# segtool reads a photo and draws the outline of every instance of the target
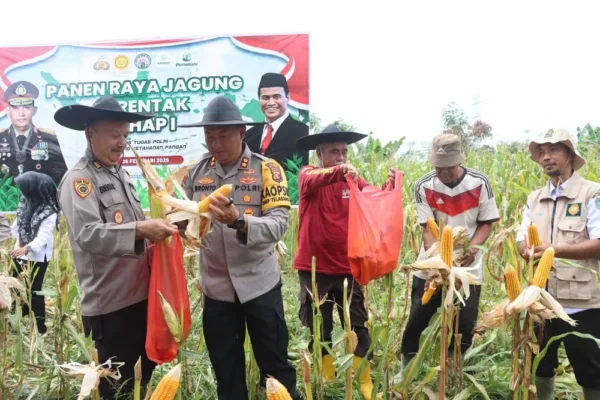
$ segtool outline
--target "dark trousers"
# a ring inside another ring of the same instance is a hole
[[[332,346],[333,316],[333,308],[337,309],[341,325],[345,327],[343,312],[343,285],[344,279],[348,279],[348,288],[351,329],[357,334],[358,342],[354,354],[359,357],[365,358],[371,345],[371,339],[366,324],[368,316],[364,303],[364,288],[350,275],[327,275],[316,273],[315,279],[320,298],[327,296],[325,302],[319,308],[322,315],[322,322],[321,343]],[[299,317],[304,326],[310,328],[312,336],[313,331],[313,321],[312,298],[308,291],[312,292],[312,281],[311,272],[305,271],[298,271],[300,284],[300,304]],[[309,343],[309,351],[313,351],[313,341],[312,337]],[[322,354],[327,354],[327,350],[323,347]],[[368,359],[372,358],[372,353],[369,353]]]
[[[41,291],[48,265],[48,261],[40,262],[29,262],[24,260],[13,258],[14,266],[12,277],[17,277],[22,272],[24,268],[30,268],[32,280],[30,289],[31,293],[31,310],[35,318],[37,329],[40,334],[45,334],[47,330],[45,323],[46,312],[45,309],[45,300],[44,296],[35,294],[36,291]],[[24,316],[28,315],[30,311],[28,304],[23,304],[21,308],[23,317]],[[21,282],[25,285],[25,281]]]
[[[89,317],[82,316],[85,337],[91,333],[98,353],[99,362],[103,363],[110,358],[114,362],[125,362],[119,369],[122,378],[116,381],[110,378],[101,378],[99,388],[100,394],[104,400],[128,398],[132,394],[134,385],[134,366],[141,356],[142,376],[142,389],[146,386],[150,379],[156,364],[147,358],[145,346],[147,327],[147,301],[145,300],[114,312],[102,315]]]
[[[428,303],[424,305],[420,302],[424,293],[426,280],[413,276],[411,299],[411,309],[408,321],[402,339],[401,352],[406,356],[411,356],[416,354],[419,349],[419,341],[421,333],[426,329],[433,315],[435,314],[442,303],[442,291],[438,290],[432,297]],[[469,298],[465,300],[466,306],[460,304],[460,308],[458,333],[462,334],[461,345],[461,352],[464,354],[472,344],[473,335],[472,330],[474,328],[478,315],[478,309],[481,287],[476,285],[470,285],[470,294]],[[454,335],[452,336],[449,347],[450,355],[454,344]]]
[[[247,327],[255,358],[260,370],[260,385],[264,387],[267,376],[272,376],[285,386],[293,399],[300,399],[296,393],[296,370],[288,360],[288,351],[289,334],[284,315],[284,310],[281,289],[281,280],[275,287],[266,293],[242,305],[236,295],[234,303],[220,301],[204,296],[203,329],[210,360],[217,380],[217,395],[219,400],[240,400],[249,398],[246,382],[246,368],[244,346]]]
[[[559,364],[558,355],[558,348],[563,342],[567,356],[573,368],[577,383],[584,388],[594,390],[600,390],[600,349],[595,341],[585,338],[581,338],[574,335],[568,335],[562,339],[554,341],[550,346],[545,356],[541,359],[536,372],[536,376],[548,378],[554,377],[555,371]],[[578,323],[574,328],[561,319],[544,320],[545,325],[540,347],[540,352],[544,349],[551,337],[570,332],[577,332],[591,335],[600,340],[600,309],[590,309],[570,316]],[[540,335],[540,327],[536,325],[536,334]]]

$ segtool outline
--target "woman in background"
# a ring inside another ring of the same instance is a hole
[[[57,189],[52,179],[47,175],[30,170],[14,179],[22,194],[17,211],[17,217],[11,228],[12,235],[16,240],[15,247],[11,254],[16,267],[12,275],[16,277],[29,265],[33,281],[26,282],[31,285],[31,307],[36,320],[38,332],[42,335],[46,333],[45,316],[45,303],[44,296],[36,295],[35,291],[41,291],[44,278],[48,264],[52,257],[54,245],[53,230],[58,227],[60,208],[57,201]],[[22,305],[22,312],[24,316],[30,314],[27,305]]]

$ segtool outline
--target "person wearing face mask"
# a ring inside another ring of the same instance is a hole
[[[319,166],[307,165],[301,169],[299,175],[299,216],[298,249],[294,262],[294,267],[298,272],[300,284],[299,298],[300,302],[299,319],[312,333],[313,327],[312,296],[312,258],[316,256],[316,281],[319,298],[327,296],[325,303],[320,306],[323,319],[322,343],[332,347],[333,311],[336,307],[342,322],[343,287],[344,279],[348,280],[349,305],[352,330],[357,333],[358,342],[353,359],[355,372],[366,357],[363,371],[359,378],[361,391],[365,399],[370,400],[373,386],[370,374],[370,362],[372,355],[369,351],[371,340],[366,324],[368,316],[364,303],[364,287],[353,279],[348,258],[348,225],[350,190],[346,179],[346,175],[355,180],[361,190],[369,184],[358,175],[357,169],[348,162],[348,146],[368,136],[354,132],[344,132],[334,125],[329,125],[322,132],[299,139],[296,143],[297,148],[308,151],[315,150],[319,161]],[[334,359],[324,347],[322,351],[323,378],[330,381],[335,378]],[[390,175],[388,182],[394,185],[394,175]],[[311,353],[313,348],[312,338],[308,346]]]
[[[542,245],[534,248],[533,259],[538,260],[546,249],[552,245],[556,256],[545,288],[563,307],[565,311],[578,325],[574,327],[560,319],[545,320],[543,330],[536,325],[537,336],[541,335],[540,350],[544,349],[552,337],[573,332],[588,334],[600,340],[600,289],[597,283],[597,277],[600,270],[600,184],[583,178],[578,171],[587,163],[578,151],[576,141],[566,129],[549,129],[542,138],[531,141],[529,148],[532,160],[538,163],[549,179],[545,186],[529,194],[517,240],[521,256],[528,262],[530,257],[527,241],[528,226],[532,223],[537,226]],[[559,367],[558,350],[562,342],[578,383],[583,389],[584,399],[600,399],[600,350],[596,342],[590,339],[569,335],[562,339],[554,341],[541,361],[536,372],[537,399],[544,400],[553,399],[555,369]],[[585,269],[566,264],[561,259],[570,260]]]
[[[29,171],[17,177],[15,181],[22,194],[17,213],[17,217],[11,227],[12,236],[17,239],[11,255],[15,265],[12,276],[16,277],[26,269],[30,269],[31,286],[29,288],[31,292],[31,310],[35,318],[38,332],[43,335],[47,330],[45,323],[45,305],[44,296],[34,292],[41,291],[48,264],[52,257],[54,246],[54,239],[53,232],[59,225],[60,208],[57,201],[56,186],[50,177],[45,174]],[[29,306],[25,303],[22,307],[22,314],[25,316],[29,314]]]
[[[54,115],[56,122],[67,128],[85,132],[87,143],[85,154],[63,177],[58,190],[59,203],[65,217],[75,265],[82,292],[81,310],[84,333],[94,340],[100,364],[109,360],[125,363],[119,369],[122,378],[113,385],[109,379],[101,379],[99,387],[100,395],[106,400],[129,395],[133,389],[134,366],[140,356],[142,360],[142,388],[150,380],[155,364],[146,355],[145,349],[147,318],[147,302],[150,270],[148,248],[151,242],[156,242],[178,233],[177,227],[163,220],[146,219],[134,186],[128,173],[120,166],[119,161],[127,145],[130,123],[150,119],[154,114],[125,112],[116,99],[110,96],[104,96],[97,99],[92,106],[76,105],[62,107]]]
[[[0,130],[0,169],[8,176],[16,177],[28,171],[36,171],[50,176],[57,186],[67,169],[66,164],[55,132],[50,129],[38,127],[33,124],[33,119],[38,109],[35,102],[39,95],[37,87],[28,81],[19,81],[9,85],[4,94],[4,100],[8,103],[7,114],[11,122],[10,128]]]
[[[415,197],[418,215],[418,221],[422,228],[422,243],[418,257],[419,260],[424,258],[425,251],[431,247],[435,239],[427,227],[427,219],[432,218],[439,224],[448,225],[453,228],[461,226],[467,228],[470,246],[460,258],[454,261],[459,267],[472,267],[478,265],[478,269],[471,272],[479,277],[479,282],[483,282],[483,253],[475,246],[482,246],[488,239],[492,230],[492,224],[499,220],[499,214],[491,184],[487,176],[482,172],[462,166],[465,158],[461,150],[460,138],[453,134],[442,134],[434,137],[427,161],[436,169],[417,180],[415,184]],[[442,301],[442,295],[440,286],[427,304],[422,304],[422,296],[429,285],[428,272],[418,271],[413,276],[411,296],[411,308],[408,321],[403,335],[401,347],[401,359],[404,368],[419,350],[419,338],[440,306]],[[465,300],[466,306],[461,305],[458,330],[462,337],[460,345],[462,354],[472,345],[473,330],[477,317],[481,286],[477,285],[470,285],[470,296]],[[453,354],[452,349],[454,344],[452,339],[449,348],[449,354]]]
[[[286,160],[293,160],[295,154],[302,159],[302,166],[307,165],[309,161],[308,151],[295,148],[295,142],[302,137],[308,136],[309,132],[308,125],[294,119],[287,110],[290,99],[290,94],[287,81],[284,75],[277,73],[266,73],[261,78],[258,89],[259,102],[266,119],[266,123],[250,128],[247,132],[244,139],[251,151],[273,159],[283,166],[285,171],[290,171]]]

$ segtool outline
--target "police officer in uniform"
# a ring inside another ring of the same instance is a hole
[[[10,127],[6,129],[0,129],[0,168],[5,175],[16,177],[27,171],[33,171],[43,173],[50,176],[57,186],[67,170],[66,164],[55,132],[49,129],[34,126],[32,120],[37,112],[35,102],[40,92],[32,83],[25,81],[18,81],[8,87],[4,95],[4,99],[8,104],[7,113],[11,121]]]
[[[88,146],[84,155],[65,175],[59,186],[58,196],[66,221],[75,264],[82,292],[81,309],[85,336],[91,336],[95,343],[100,364],[113,357],[113,361],[126,363],[119,368],[122,378],[114,385],[106,379],[102,379],[99,387],[101,396],[105,399],[113,399],[119,394],[127,395],[133,388],[134,366],[140,356],[142,360],[143,386],[150,380],[155,364],[147,358],[145,351],[147,304],[149,278],[148,241],[159,241],[177,232],[177,227],[162,220],[146,220],[137,193],[128,173],[119,166],[119,161],[126,146],[130,123],[152,118],[154,114],[125,112],[114,98],[107,96],[99,98],[92,106],[75,105],[63,107],[56,112],[54,118],[60,125],[74,130],[85,131]]]
[[[285,386],[295,400],[300,398],[296,395],[296,371],[287,359],[288,330],[284,316],[282,293],[281,271],[275,252],[275,244],[282,238],[287,226],[290,205],[286,178],[282,168],[276,161],[252,152],[243,141],[247,125],[257,124],[244,121],[238,108],[225,96],[217,96],[209,104],[201,122],[183,126],[204,128],[204,136],[208,151],[190,171],[183,185],[188,198],[199,201],[224,184],[232,184],[234,189],[229,199],[221,195],[211,198],[212,230],[204,240],[200,253],[200,272],[204,303],[203,328],[210,359],[216,376],[218,400],[236,400],[248,398],[246,378],[244,344],[247,327],[263,385],[268,375],[273,376]]]

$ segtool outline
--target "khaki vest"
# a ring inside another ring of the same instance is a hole
[[[551,199],[550,184],[530,194],[528,201],[532,222],[538,226],[541,240],[560,245],[581,243],[589,239],[586,223],[588,205],[600,188],[597,183],[583,179],[576,171],[568,181],[568,185],[564,193],[557,195],[556,202]],[[547,290],[563,307],[587,309],[592,308],[600,308],[600,290],[595,275],[589,270],[570,266],[559,261],[555,261],[548,281]],[[599,259],[589,259],[587,260],[570,260],[575,263],[600,273]],[[561,258],[561,254],[557,254],[557,258]]]

